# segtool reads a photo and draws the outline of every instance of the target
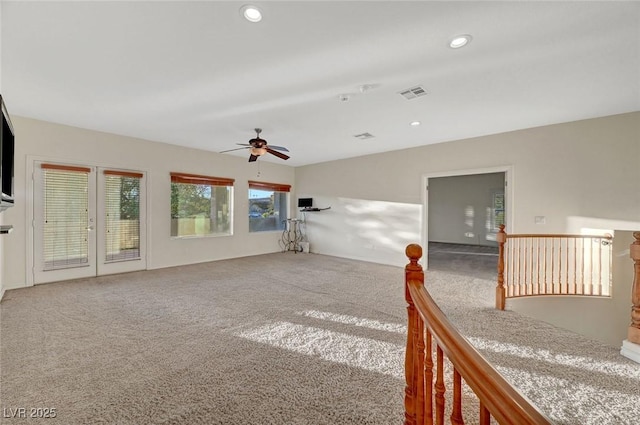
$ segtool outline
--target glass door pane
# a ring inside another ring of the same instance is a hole
[[[94,230],[95,212],[95,191],[94,174],[91,168],[57,164],[36,163],[34,187],[35,193],[34,205],[35,231],[35,259],[34,282],[41,283],[95,275],[95,234]]]
[[[99,171],[98,218],[100,230],[98,237],[98,274],[107,274],[138,270],[143,270],[147,267],[144,254],[145,230],[144,213],[145,209],[144,196],[145,185],[144,174],[136,172],[104,169]]]

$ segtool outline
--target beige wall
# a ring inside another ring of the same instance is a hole
[[[513,193],[511,217],[514,226],[506,230],[513,233],[555,233],[574,232],[577,217],[582,227],[628,230],[640,229],[640,193],[638,189],[640,149],[640,112],[626,114],[535,128],[384,153],[296,168],[296,189],[299,194],[319,200],[325,205],[341,205],[346,201],[360,205],[358,209],[340,208],[317,214],[307,224],[311,250],[320,253],[402,265],[406,263],[403,252],[406,241],[421,242],[423,237],[421,223],[425,193],[423,176],[459,171],[511,167],[510,189]],[[534,224],[534,216],[546,216],[546,224]],[[406,212],[404,219],[398,219],[395,205]],[[367,222],[376,232],[362,232]],[[377,208],[372,201],[382,203],[386,206]],[[360,226],[359,232],[353,231],[353,225]]]
[[[246,256],[279,251],[280,232],[248,233],[248,180],[258,180],[288,184],[294,184],[294,167],[269,163],[264,161],[260,163],[260,177],[257,176],[258,164],[239,157],[208,152],[82,129],[19,117],[12,117],[16,135],[16,178],[15,182],[16,206],[3,213],[5,222],[14,224],[14,232],[4,237],[5,249],[5,289],[25,286],[27,282],[27,256],[31,255],[27,238],[28,234],[27,211],[32,208],[31,177],[27,172],[35,159],[139,170],[147,172],[148,204],[148,268],[152,269],[220,259]],[[170,171],[235,178],[234,193],[234,236],[179,239],[170,237]]]

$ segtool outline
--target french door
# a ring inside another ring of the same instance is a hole
[[[35,161],[34,169],[34,284],[146,269],[145,182],[144,173],[133,171]]]

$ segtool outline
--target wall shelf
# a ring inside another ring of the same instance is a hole
[[[330,207],[320,208],[315,208],[317,207],[309,208],[304,208],[300,209],[300,212],[315,212],[327,210],[332,208],[329,206]]]

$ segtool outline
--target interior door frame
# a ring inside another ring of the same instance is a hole
[[[503,165],[494,167],[445,171],[433,173],[427,173],[422,175],[422,189],[421,191],[423,211],[422,218],[422,229],[421,242],[423,249],[423,254],[422,263],[427,270],[428,268],[428,245],[429,237],[428,220],[429,216],[428,193],[429,179],[434,178],[497,173],[504,172],[505,176],[505,186],[504,190],[505,202],[505,226],[513,232],[513,210],[515,182],[514,175],[514,170],[512,165]]]
[[[96,170],[101,169],[109,169],[122,170],[127,168],[120,165],[115,165],[93,161],[82,161],[48,157],[35,155],[26,155],[26,161],[25,174],[26,190],[24,199],[26,211],[26,240],[25,283],[27,287],[35,285],[35,279],[34,275],[35,267],[35,231],[34,222],[35,216],[34,211],[35,205],[34,201],[35,191],[35,166],[36,162],[47,162],[74,165],[81,167],[91,167]],[[145,220],[145,227],[148,226],[150,210],[149,206],[150,200],[150,196],[145,196],[144,204],[146,215],[140,218]],[[144,174],[147,194],[149,193],[150,187],[148,170],[136,169]],[[144,237],[144,246],[147,248],[150,246],[150,232],[146,229]],[[145,249],[142,253],[146,265],[145,269],[148,269],[149,259],[148,249]]]

